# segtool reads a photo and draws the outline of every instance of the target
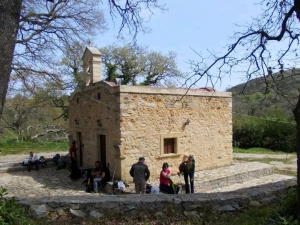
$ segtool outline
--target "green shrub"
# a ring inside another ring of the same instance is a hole
[[[276,215],[276,219],[284,223],[281,224],[298,224],[297,221],[297,210],[298,190],[298,186],[296,185],[292,187],[289,187],[287,196],[281,204],[280,208],[278,211],[278,215]]]
[[[295,152],[296,136],[296,124],[287,122],[284,118],[271,119],[267,117],[263,118],[244,116],[235,116],[233,119],[233,139],[235,147],[248,148],[259,147],[263,148],[267,148],[276,151],[291,152]],[[235,144],[238,143],[238,145]]]
[[[44,152],[53,152],[64,151],[68,151],[69,147],[69,143],[65,142],[41,142],[25,141],[19,142],[15,140],[1,140],[0,138],[0,149],[2,153],[2,155],[11,154],[28,154],[29,151],[34,151],[35,153]]]
[[[0,192],[0,224],[3,225],[21,225],[30,224],[30,222],[27,217],[26,219],[27,214],[25,208],[20,207],[14,197],[5,199],[4,196],[7,195],[7,191],[5,188],[1,187]]]

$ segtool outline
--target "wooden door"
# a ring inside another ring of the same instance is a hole
[[[102,164],[103,165],[107,165],[106,158],[106,136],[104,135],[98,135],[98,154],[99,160]]]

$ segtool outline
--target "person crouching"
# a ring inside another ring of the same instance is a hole
[[[179,190],[179,187],[173,183],[170,177],[171,177],[171,170],[170,172],[168,163],[163,163],[162,170],[160,174],[160,190],[163,192],[167,192],[169,194],[178,194]]]

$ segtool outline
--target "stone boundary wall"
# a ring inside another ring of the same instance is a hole
[[[287,187],[295,184],[295,182],[285,183],[279,182],[275,184],[260,186],[239,190],[234,192],[190,194],[190,195],[183,194],[177,195],[155,194],[140,195],[134,194],[106,195],[100,195],[94,194],[90,196],[72,196],[44,198],[19,199],[21,205],[29,207],[34,216],[39,217],[45,216],[51,212],[55,212],[62,214],[68,211],[77,216],[82,217],[88,217],[99,218],[105,215],[105,212],[117,212],[129,216],[139,213],[152,213],[156,215],[163,215],[170,211],[187,215],[200,215],[201,211],[206,210],[210,210],[224,212],[237,211],[250,206],[257,206],[266,205],[280,201],[286,197],[287,193]]]

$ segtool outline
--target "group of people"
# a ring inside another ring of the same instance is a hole
[[[135,185],[135,192],[138,194],[144,194],[146,190],[146,182],[150,176],[150,172],[148,167],[145,163],[145,157],[140,157],[138,162],[132,165],[129,174],[133,177],[133,181]],[[109,168],[101,164],[100,160],[95,162],[95,167],[88,176],[88,178],[93,185],[93,191],[98,193],[99,185],[104,187],[111,178]],[[184,177],[185,187],[185,194],[194,193],[194,179],[195,165],[195,161],[192,155],[190,155],[187,160],[183,162],[179,165],[179,170],[178,175],[179,177],[182,173]],[[178,194],[179,190],[178,185],[174,184],[171,178],[171,172],[168,163],[163,163],[161,172],[160,173],[160,190],[167,193],[172,194]],[[72,164],[70,179],[80,179],[81,173],[77,166],[76,147],[76,141],[73,141],[69,151],[71,159],[71,166]]]
[[[133,177],[133,181],[135,185],[135,192],[138,194],[142,193],[143,195],[145,192],[146,182],[150,176],[150,172],[147,165],[145,163],[145,157],[140,157],[137,163],[133,164],[129,172],[132,177]],[[179,165],[179,169],[178,176],[183,174],[185,183],[185,194],[194,193],[194,182],[195,162],[194,158],[191,154],[187,160],[183,162]],[[161,191],[170,194],[178,194],[179,188],[171,179],[171,172],[168,163],[163,163],[161,172],[160,173],[160,185],[159,187]]]
[[[23,166],[27,166],[28,173],[29,171],[30,173],[32,166],[35,166],[37,171],[39,171],[39,165],[42,165],[40,166],[45,167],[47,163],[45,157],[43,156],[41,156],[38,158],[37,154],[33,153],[33,151],[31,151],[30,150],[29,155],[25,160],[24,158],[23,165]]]

